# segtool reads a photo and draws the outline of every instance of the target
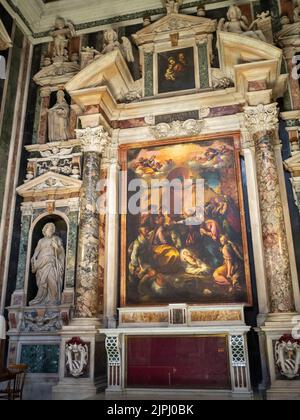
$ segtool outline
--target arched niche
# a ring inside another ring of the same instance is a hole
[[[62,239],[65,251],[67,252],[68,226],[64,218],[57,214],[52,214],[50,215],[46,215],[38,220],[34,226],[33,225],[31,240],[30,256],[29,267],[28,279],[27,292],[27,306],[36,296],[38,291],[35,274],[32,273],[31,264],[31,259],[38,244],[39,240],[43,238],[43,233],[42,233],[44,226],[48,223],[54,223],[56,228],[56,235]]]

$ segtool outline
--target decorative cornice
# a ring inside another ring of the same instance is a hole
[[[82,31],[92,28],[97,28],[112,25],[112,24],[116,27],[123,22],[141,19],[141,24],[145,14],[145,10],[101,19],[97,19],[98,15],[96,15],[91,13],[90,16],[94,16],[94,20],[86,22],[75,24],[76,31]],[[45,26],[40,23],[37,24],[30,19],[28,12],[25,13],[23,4],[19,4],[16,6],[12,0],[5,0],[9,6],[31,33],[33,38],[36,39],[49,37],[49,31],[36,32],[33,23],[36,24],[36,28]],[[152,16],[160,16],[166,14],[166,7],[159,7],[147,10],[147,15]],[[187,10],[199,6],[199,0],[193,0],[183,5],[181,10]],[[49,16],[49,6],[47,11],[42,9],[40,12],[40,16],[44,16],[48,22]],[[209,0],[207,3],[213,2],[215,0]],[[99,17],[102,15],[99,12]],[[30,0],[26,0],[25,3]]]
[[[253,134],[260,132],[276,130],[278,126],[278,119],[279,111],[276,103],[266,105],[259,105],[255,107],[244,107],[244,120],[245,126],[250,133]]]
[[[80,129],[76,130],[76,135],[77,139],[81,141],[82,148],[84,153],[93,152],[97,153],[102,154],[110,142],[110,137],[108,132],[101,126],[94,128],[89,127],[85,129]]]

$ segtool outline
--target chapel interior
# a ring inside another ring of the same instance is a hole
[[[294,0],[77,0],[0,0],[0,399],[57,400],[172,398],[176,399],[300,400],[300,0]]]

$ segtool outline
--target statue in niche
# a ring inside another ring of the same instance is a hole
[[[65,252],[62,241],[56,234],[55,236],[56,229],[54,223],[49,223],[44,226],[43,231],[44,238],[40,240],[35,251],[31,261],[32,265],[32,271],[36,276],[36,281],[38,289],[38,293],[34,300],[29,303],[30,306],[43,305],[55,305],[60,304],[63,284],[65,260]]]
[[[230,32],[247,36],[266,42],[266,38],[261,30],[257,30],[255,31],[251,30],[253,26],[249,27],[249,23],[246,17],[242,13],[241,9],[235,5],[231,5],[227,13],[227,22],[223,17],[220,21],[218,26],[218,30],[228,32]]]
[[[65,95],[63,90],[59,90],[57,93],[57,102],[52,108],[48,110],[48,137],[50,142],[61,141],[65,141],[70,138],[69,127],[70,111],[70,107],[65,99]]]
[[[54,47],[53,52],[53,60],[68,61],[68,48],[69,40],[76,36],[76,33],[73,24],[70,22],[66,22],[64,18],[58,17],[55,23],[55,28],[50,34],[53,38]]]

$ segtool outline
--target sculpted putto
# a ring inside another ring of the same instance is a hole
[[[260,30],[253,31],[252,29],[256,23],[256,20],[250,27],[248,21],[246,17],[242,13],[241,9],[235,5],[231,5],[227,13],[227,17],[228,21],[226,22],[224,18],[219,21],[218,30],[222,31],[235,33],[240,34],[261,40],[265,42],[267,41],[262,31]]]
[[[43,229],[44,238],[40,240],[35,251],[31,261],[32,265],[32,271],[36,276],[36,281],[38,289],[38,293],[34,300],[30,302],[30,306],[43,305],[55,305],[60,304],[63,284],[65,260],[65,253],[62,241],[55,233],[56,229],[54,223],[47,223]]]
[[[69,40],[76,36],[76,33],[73,24],[70,22],[66,22],[64,18],[60,17],[56,19],[55,26],[54,30],[49,34],[53,37],[54,47],[53,54],[53,58],[59,58],[65,61],[68,61],[68,55],[67,57]]]

